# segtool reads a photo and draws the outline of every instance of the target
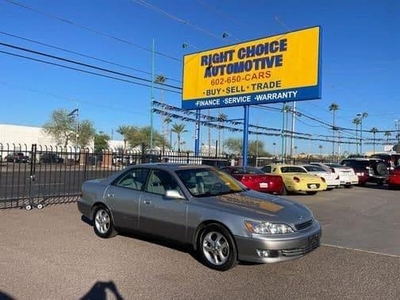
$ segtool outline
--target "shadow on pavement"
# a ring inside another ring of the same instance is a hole
[[[113,295],[112,299],[122,300],[124,299],[118,290],[114,282],[112,281],[105,282],[97,281],[92,287],[80,300],[102,300],[109,299],[109,297],[107,297],[107,291]]]
[[[0,300],[13,300],[16,299],[7,294],[1,291],[0,292]]]

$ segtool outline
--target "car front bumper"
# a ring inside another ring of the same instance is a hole
[[[238,253],[238,260],[259,263],[273,263],[286,261],[302,257],[303,256],[320,246],[320,241],[322,233],[320,224],[315,220],[312,227],[299,231],[287,237],[283,235],[275,236],[269,236],[253,235],[253,237],[247,237],[235,236]]]

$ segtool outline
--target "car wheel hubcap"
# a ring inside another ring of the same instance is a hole
[[[223,235],[218,232],[209,232],[204,238],[202,247],[204,256],[208,261],[214,265],[222,265],[228,260],[230,252],[230,246],[224,235]]]
[[[109,214],[103,209],[100,209],[96,214],[95,221],[95,225],[98,231],[103,234],[107,233],[108,229],[109,231],[111,221],[110,218]]]

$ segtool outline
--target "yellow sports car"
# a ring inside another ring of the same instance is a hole
[[[309,195],[315,195],[319,191],[323,191],[327,189],[327,185],[324,179],[320,176],[308,173],[303,167],[294,165],[284,164],[271,164],[261,168],[265,173],[276,174],[281,175],[283,180],[284,184],[283,194],[294,193],[302,193],[304,192]]]

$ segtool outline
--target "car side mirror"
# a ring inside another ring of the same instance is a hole
[[[168,198],[179,199],[185,199],[185,197],[180,194],[177,190],[166,190],[165,196]]]

